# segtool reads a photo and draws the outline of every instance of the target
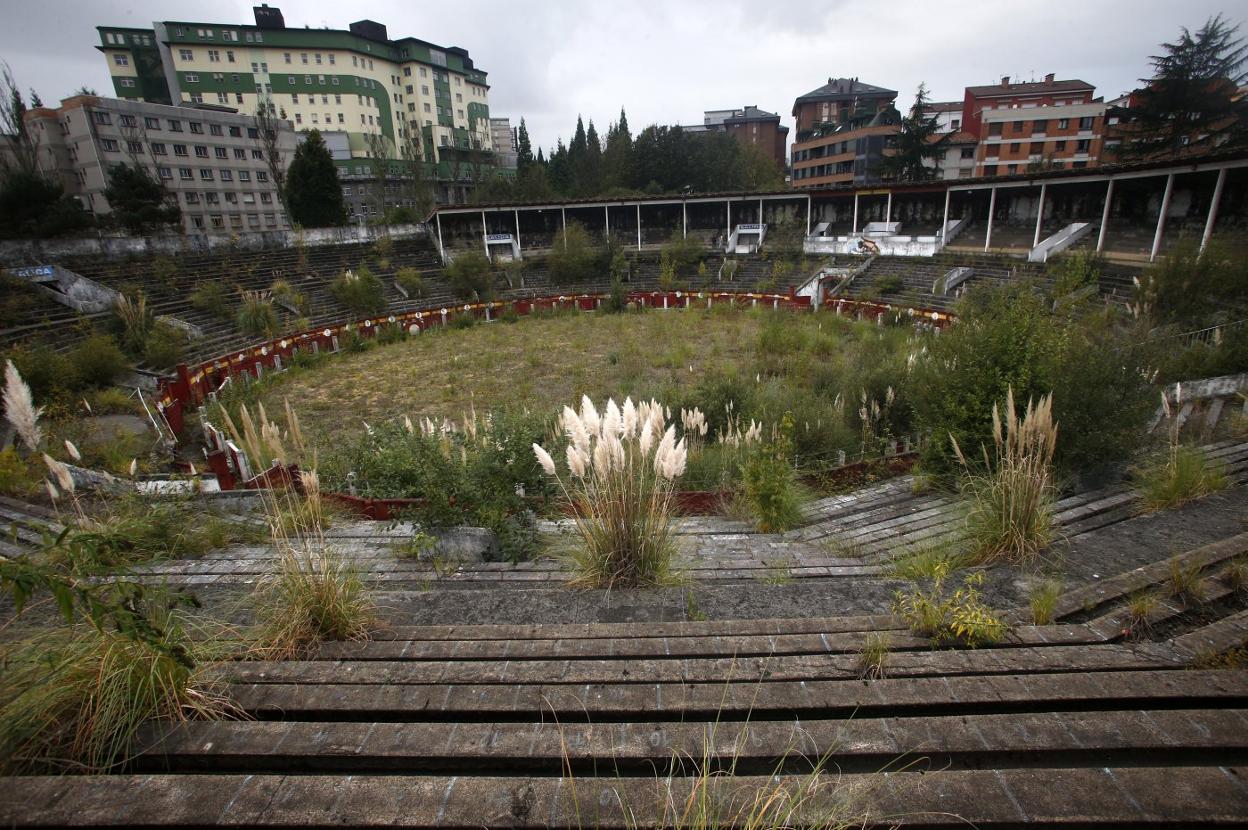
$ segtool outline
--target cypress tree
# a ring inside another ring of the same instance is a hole
[[[291,224],[311,228],[344,225],[347,221],[347,213],[336,169],[331,155],[319,131],[313,128],[296,150],[287,174],[286,191]]]
[[[526,122],[522,116],[517,134],[517,173],[523,173],[534,161],[530,137],[528,132]]]

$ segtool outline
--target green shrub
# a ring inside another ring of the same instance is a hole
[[[960,645],[971,648],[998,640],[1006,633],[1007,627],[982,600],[979,590],[983,580],[983,571],[978,571],[967,575],[962,586],[951,596],[946,596],[944,584],[948,574],[948,563],[941,563],[936,566],[930,589],[916,588],[909,594],[898,591],[894,597],[893,612],[905,618],[914,634],[931,637],[935,645]]]
[[[1231,249],[1224,241],[1214,240],[1201,252],[1196,241],[1182,241],[1139,277],[1135,301],[1139,313],[1154,325],[1180,324],[1189,328],[1210,325],[1215,316],[1230,312],[1238,320],[1248,308],[1248,280],[1245,279],[1242,252]]]
[[[1101,271],[1101,257],[1095,251],[1079,251],[1065,255],[1048,265],[1047,271],[1054,279],[1053,295],[1058,298],[1066,297],[1084,289],[1098,287]]]
[[[108,335],[98,334],[88,338],[70,351],[68,357],[72,367],[72,375],[76,381],[71,388],[80,389],[102,388],[114,384],[128,368],[129,362],[115,340]]]
[[[22,458],[12,446],[0,451],[0,494],[20,498],[29,498],[41,489],[44,473],[37,463]]]
[[[896,274],[888,274],[875,281],[873,284],[879,295],[898,294],[904,289],[904,282],[901,276]]]
[[[5,354],[4,359],[11,360],[31,390],[35,405],[46,406],[54,403],[69,404],[80,387],[78,371],[69,354],[58,352],[44,344],[18,346]]]
[[[147,338],[144,354],[144,362],[159,369],[170,369],[183,361],[187,336],[183,331],[165,323],[157,323]]]
[[[1125,462],[1137,448],[1153,405],[1144,365],[1130,333],[1110,312],[1100,310],[1069,316],[1053,313],[1044,297],[1024,283],[970,292],[961,305],[959,322],[931,341],[905,387],[917,427],[934,438],[923,447],[922,465],[929,474],[948,475],[956,468],[949,436],[970,456],[979,457],[981,447],[992,446],[992,409],[1012,389],[1016,400],[1029,400],[1052,394],[1054,420],[1062,425],[1055,454],[1056,465],[1067,472],[1094,473]]]
[[[766,533],[779,533],[796,526],[802,519],[802,492],[791,460],[793,423],[791,413],[786,413],[782,422],[780,434],[772,443],[755,448],[751,453],[742,471],[742,487],[743,495],[760,531]]]
[[[677,237],[662,245],[660,256],[661,265],[666,263],[671,266],[673,278],[688,277],[694,275],[706,252],[705,247],[700,239],[696,237]]]
[[[1151,511],[1180,505],[1228,486],[1229,481],[1221,468],[1210,463],[1203,451],[1196,447],[1184,446],[1176,442],[1155,459],[1141,467],[1135,474],[1141,485],[1143,502]]]
[[[282,303],[291,308],[301,315],[306,314],[309,306],[306,297],[295,289],[287,280],[277,279],[271,285],[269,291],[275,302]]]
[[[455,330],[461,330],[473,327],[477,324],[477,320],[476,316],[469,312],[464,311],[449,316],[447,323],[448,328]]]
[[[197,284],[190,297],[191,306],[221,320],[229,319],[230,315],[227,290],[223,283],[215,281],[205,281]]]
[[[572,222],[555,237],[548,259],[548,269],[551,281],[556,285],[569,285],[583,282],[595,276],[601,265],[601,254],[591,242],[589,235],[581,224]]]
[[[351,312],[362,315],[378,313],[386,307],[383,282],[365,266],[361,265],[357,271],[348,270],[336,278],[331,285],[330,291],[337,301]]]
[[[413,267],[403,267],[398,270],[395,275],[396,284],[400,285],[410,298],[417,298],[423,296],[425,290],[425,286],[423,278],[419,270]]]
[[[492,264],[484,254],[476,251],[457,254],[452,263],[445,270],[445,275],[455,296],[465,300],[488,300],[494,295]]]

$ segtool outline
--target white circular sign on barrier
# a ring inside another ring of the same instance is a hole
[[[330,337],[332,333],[330,329],[325,329],[323,332],[323,336],[328,337]]]

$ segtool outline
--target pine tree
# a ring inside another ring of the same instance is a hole
[[[567,195],[576,196],[582,195],[582,184],[580,178],[583,171],[587,152],[587,137],[582,118],[578,115],[576,127],[573,138],[567,149],[567,164],[568,174]]]
[[[108,183],[104,195],[117,222],[129,232],[136,235],[165,226],[178,225],[181,221],[181,212],[171,193],[140,164],[130,166],[123,163],[111,167],[108,174]]]
[[[591,119],[586,134],[586,152],[578,176],[580,195],[590,197],[600,195],[602,191],[602,165],[603,159],[601,142]]]
[[[558,139],[556,147],[552,152],[548,161],[548,179],[551,187],[557,195],[566,196],[572,195],[573,178],[570,166],[568,149],[563,144],[562,139]]]
[[[1143,158],[1178,155],[1188,146],[1199,144],[1205,149],[1234,147],[1248,141],[1248,99],[1235,100],[1238,86],[1244,83],[1248,49],[1243,39],[1235,37],[1239,27],[1230,25],[1219,15],[1210,19],[1193,34],[1184,26],[1177,42],[1161,44],[1166,54],[1150,57],[1155,73],[1136,94],[1135,105],[1128,110],[1127,139],[1119,146],[1118,155],[1128,158]]]
[[[625,111],[621,109],[619,121],[609,129],[606,146],[603,155],[603,182],[604,190],[626,189],[635,187],[632,167],[633,141],[629,128]]]
[[[935,159],[944,149],[949,137],[945,136],[938,138],[939,128],[936,116],[927,114],[930,103],[926,86],[921,82],[909,115],[902,119],[896,139],[895,153],[890,156],[885,156],[877,166],[876,171],[882,178],[898,181],[921,181],[935,178],[937,174],[936,166],[927,164],[928,159]]]
[[[314,129],[309,131],[303,143],[297,148],[287,173],[286,191],[292,225],[311,228],[344,225],[348,219],[337,172],[330,153],[319,131]]]
[[[522,116],[517,133],[517,173],[523,173],[534,161],[530,138],[524,118]]]

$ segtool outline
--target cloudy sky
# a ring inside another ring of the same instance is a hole
[[[1148,56],[1185,26],[1193,29],[1223,10],[1238,24],[1245,16],[1242,5],[1221,0],[998,0],[992,4],[967,0],[849,0],[797,1],[608,0],[457,0],[438,2],[268,0],[283,9],[288,26],[346,28],[350,21],[368,17],[388,25],[390,36],[413,36],[446,46],[462,45],[489,74],[491,114],[525,119],[535,142],[549,148],[558,136],[569,137],[578,114],[595,121],[603,135],[623,105],[634,132],[650,123],[699,123],[703,110],[755,105],[782,114],[791,128],[792,99],[823,84],[829,76],[849,76],[900,91],[899,106],[906,108],[919,82],[926,82],[935,100],[961,100],[964,86],[997,82],[1002,75],[1035,80],[1050,72],[1091,82],[1105,97],[1116,97],[1149,73]],[[111,88],[94,27],[101,24],[147,27],[156,19],[220,23],[252,23],[251,4],[219,0],[43,0],[35,4],[3,0],[0,53],[23,88],[34,88],[49,104],[84,84],[104,92]]]

